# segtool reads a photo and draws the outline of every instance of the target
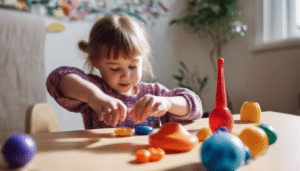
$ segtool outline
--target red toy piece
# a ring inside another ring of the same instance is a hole
[[[220,58],[217,60],[218,64],[218,75],[217,86],[216,95],[215,108],[211,113],[209,117],[209,124],[212,131],[213,132],[224,125],[227,128],[230,133],[232,132],[233,124],[234,123],[233,118],[231,111],[227,108],[227,101],[225,84],[224,69],[224,58]]]

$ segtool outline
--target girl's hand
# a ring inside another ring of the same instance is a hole
[[[93,93],[88,99],[88,103],[91,108],[98,114],[99,121],[104,121],[106,125],[110,125],[115,126],[117,125],[119,120],[123,122],[126,118],[127,108],[125,104],[120,100],[109,96],[103,93],[97,92],[99,93]]]
[[[130,117],[135,120],[136,123],[140,123],[141,122],[149,116],[153,116],[158,117],[165,115],[171,106],[171,103],[168,97],[161,97],[148,94],[146,95],[138,101],[136,103],[132,109],[129,114]]]

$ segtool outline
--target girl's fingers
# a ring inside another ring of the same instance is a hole
[[[105,112],[104,120],[106,124],[106,125],[110,125],[111,123],[111,113],[112,109],[108,108],[107,110],[106,108],[106,114]]]
[[[107,125],[117,126],[116,125],[118,124],[119,120],[124,121],[125,121],[126,117],[127,108],[124,104],[120,103],[117,104],[115,104],[109,105],[111,106],[106,109],[106,113],[104,119]]]
[[[98,116],[99,121],[103,121],[104,119],[105,112],[104,114],[104,112],[100,112],[100,114]]]
[[[122,121],[125,121],[127,112],[127,107],[123,104],[118,104],[119,119]]]
[[[105,108],[101,107],[99,108],[97,109],[99,110],[95,110],[98,115],[98,119],[99,121],[103,121],[104,119],[105,111],[104,113],[104,109]]]
[[[116,126],[117,125],[119,120],[119,116],[120,116],[118,112],[120,112],[118,110],[114,110],[111,114],[111,124],[112,126]]]
[[[167,112],[163,110],[160,111],[155,114],[158,118],[159,117],[162,116]]]
[[[140,121],[142,121],[147,118],[147,117],[151,115],[152,111],[152,107],[150,106],[146,106],[145,110],[144,111],[140,116]]]
[[[137,122],[137,113],[138,109],[137,109],[139,105],[140,102],[137,102],[131,110],[130,113],[132,119],[136,122]]]
[[[136,107],[133,107],[130,111],[128,115],[129,115],[129,117],[133,119],[134,120],[135,120],[134,117],[134,108]]]
[[[159,117],[165,114],[166,112],[166,110],[164,109],[162,104],[160,104],[155,107],[156,108],[153,114],[153,116]]]
[[[153,112],[155,113],[163,109],[160,108],[162,108],[162,104],[160,103],[156,103],[153,108]]]
[[[145,97],[144,101],[143,99],[139,105],[138,105],[136,113],[136,120],[138,123],[142,122],[143,117],[144,113],[147,108],[148,102],[149,102]]]

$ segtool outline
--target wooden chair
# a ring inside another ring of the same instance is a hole
[[[55,113],[53,109],[49,104],[41,103],[31,104],[27,109],[26,114],[25,132],[29,134],[39,133],[54,132],[59,132],[60,130]]]

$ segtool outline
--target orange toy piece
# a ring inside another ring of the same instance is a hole
[[[210,128],[206,127],[203,128],[198,131],[197,135],[199,142],[202,141],[203,141],[211,135],[212,135],[212,132]]]
[[[162,126],[158,132],[150,135],[149,138],[149,143],[151,147],[161,148],[165,150],[177,151],[182,152],[186,152],[192,150],[199,142],[198,143],[198,138],[194,135],[188,132],[181,124],[177,123],[167,123]]]
[[[268,147],[269,143],[269,140],[267,135],[264,130],[258,127],[254,126],[253,127],[249,127],[244,129],[239,135],[239,137],[242,141],[249,149],[251,151],[251,155],[254,157],[256,157],[264,153]]]
[[[259,103],[255,102],[244,102],[241,108],[240,115],[242,123],[243,122],[249,122],[260,123],[261,115],[261,109]]]
[[[135,154],[137,163],[138,162],[141,163],[145,163],[149,162],[151,158],[150,159],[151,154],[148,150],[144,149],[142,149],[138,150]]]
[[[115,128],[114,133],[119,136],[129,136],[133,135],[134,131],[132,128],[122,127],[117,127],[119,128]]]
[[[148,147],[148,151],[149,151],[151,155],[150,157],[151,161],[160,161],[165,155],[165,151],[163,149],[159,148],[150,147],[149,149]]]

